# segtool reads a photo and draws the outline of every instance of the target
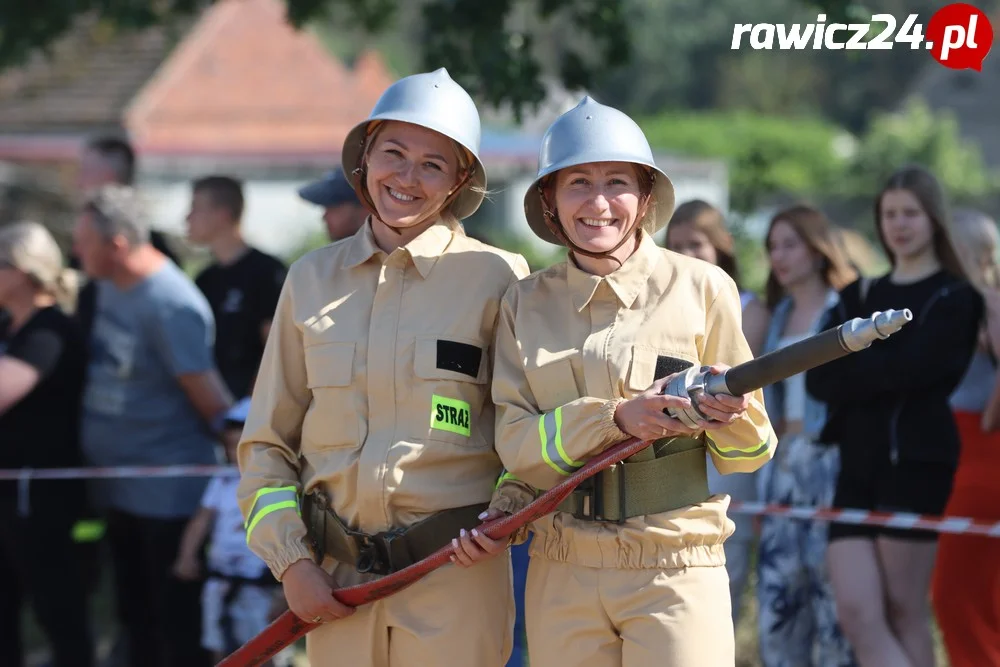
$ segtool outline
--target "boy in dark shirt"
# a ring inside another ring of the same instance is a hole
[[[230,392],[237,398],[248,395],[259,364],[286,271],[281,261],[247,245],[241,236],[240,225],[244,204],[241,182],[227,176],[210,176],[194,181],[190,212],[187,217],[189,238],[193,243],[208,246],[215,261],[197,276],[196,282],[211,306],[216,324],[215,361]]]

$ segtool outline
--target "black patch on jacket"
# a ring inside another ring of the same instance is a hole
[[[473,378],[478,377],[483,351],[480,347],[465,343],[438,339],[437,344],[437,354],[436,365],[438,369],[451,371],[467,375]]]
[[[689,368],[693,365],[690,361],[662,355],[658,355],[655,370],[654,380],[660,379],[672,374],[680,372]]]

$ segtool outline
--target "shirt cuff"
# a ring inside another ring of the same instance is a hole
[[[286,570],[294,563],[302,559],[314,560],[314,556],[308,547],[302,541],[298,541],[276,552],[274,556],[266,561],[266,563],[276,580],[281,581]]]
[[[615,413],[618,406],[627,400],[623,398],[616,398],[606,402],[600,409],[600,416],[598,424],[602,434],[608,443],[602,450],[612,445],[632,437],[627,433],[621,430],[615,420]]]

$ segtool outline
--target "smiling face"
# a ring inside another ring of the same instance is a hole
[[[624,236],[632,230],[640,211],[641,189],[636,167],[630,163],[620,162],[597,162],[567,168],[557,172],[554,182],[554,205],[562,228],[568,239],[575,245],[589,252],[601,253],[610,251],[620,244]]]
[[[880,218],[879,223],[883,238],[888,249],[897,260],[902,259],[912,260],[933,251],[934,228],[931,220],[915,195],[908,190],[902,189],[893,189],[885,192],[882,196],[880,204]]]
[[[378,129],[368,152],[366,186],[380,220],[391,227],[399,229],[413,228],[438,216],[447,198],[461,178],[461,169],[455,144],[448,138],[434,131],[408,123],[389,121]]]

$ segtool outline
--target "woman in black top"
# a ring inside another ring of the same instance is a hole
[[[946,506],[958,457],[959,438],[947,399],[958,384],[973,354],[983,313],[982,297],[969,283],[950,240],[943,193],[934,176],[921,168],[904,168],[892,176],[874,203],[878,236],[893,265],[890,274],[871,280],[861,279],[842,290],[839,303],[827,315],[826,326],[834,326],[855,316],[869,317],[874,311],[909,308],[915,319],[894,336],[866,350],[808,372],[807,391],[829,405],[829,418],[821,440],[841,447],[841,464],[834,503],[836,507],[940,515]],[[834,524],[830,526],[828,559],[840,622],[863,667],[931,667],[934,663],[928,595],[936,550],[936,533],[886,528]]]
[[[22,223],[0,229],[0,307],[9,314],[9,322],[0,351],[0,469],[77,466],[80,462],[78,441],[80,400],[85,376],[85,353],[83,340],[76,325],[56,304],[69,287],[59,247],[44,227],[34,223]],[[85,492],[82,480],[34,481],[29,483],[0,481],[0,623],[5,639],[0,642],[0,665],[24,665],[20,636],[21,602],[29,599],[51,643],[53,667],[92,667],[93,650],[85,595],[77,564],[71,531]]]

